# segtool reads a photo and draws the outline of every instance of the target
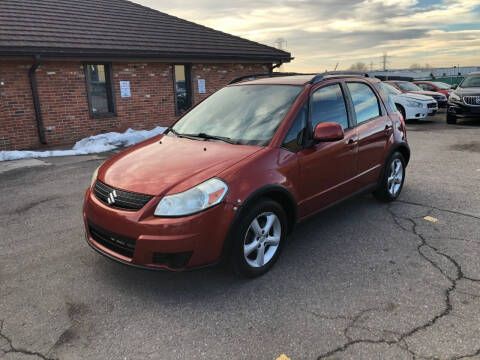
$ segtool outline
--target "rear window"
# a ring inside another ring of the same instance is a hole
[[[369,120],[380,116],[380,111],[378,99],[373,90],[367,85],[363,83],[359,83],[351,82],[352,83],[347,83],[354,105],[357,120],[357,124],[360,124]]]

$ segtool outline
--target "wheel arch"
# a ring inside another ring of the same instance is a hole
[[[407,143],[406,142],[402,142],[393,146],[389,153],[387,158],[391,156],[393,153],[397,151],[401,153],[403,156],[406,162],[405,166],[406,165],[408,165],[410,158],[411,154],[410,149]]]
[[[298,212],[296,199],[290,190],[285,186],[278,184],[271,184],[260,187],[249,195],[238,209],[224,243],[222,254],[222,258],[227,259],[231,248],[232,233],[232,229],[234,229],[237,222],[242,216],[243,213],[253,204],[258,200],[262,198],[268,198],[280,204],[285,211],[287,216],[288,225],[287,232],[291,233],[297,221]]]
[[[243,211],[260,198],[268,198],[279,203],[286,212],[288,224],[288,233],[292,231],[297,219],[297,203],[293,194],[287,187],[279,184],[271,184],[269,185],[265,185],[256,190],[249,195],[239,210],[234,219],[234,221],[241,216],[242,212]]]
[[[405,166],[407,166],[410,159],[410,149],[408,145],[405,141],[404,141],[397,143],[393,144],[384,159],[382,170],[380,173],[379,177],[378,182],[382,179],[386,170],[386,168],[387,160],[396,152],[400,152],[403,156],[405,160]]]
[[[404,105],[400,103],[396,102],[395,103],[395,104],[397,108],[398,109],[399,109],[402,114],[403,117],[404,115],[404,119],[405,121],[407,120],[406,117],[406,110]],[[402,112],[401,110],[403,110],[403,114]]]

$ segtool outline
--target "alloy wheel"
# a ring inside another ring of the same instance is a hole
[[[397,158],[391,162],[390,167],[389,175],[387,179],[387,186],[389,194],[394,197],[397,195],[401,187],[403,181],[404,173],[403,165],[401,160]]]
[[[270,261],[271,261],[278,249],[281,237],[281,232],[282,230],[281,223],[277,215],[272,212],[263,212],[253,219],[245,235],[243,248],[245,260],[249,266],[257,268],[265,265]]]

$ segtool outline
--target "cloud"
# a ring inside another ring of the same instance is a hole
[[[178,0],[174,2],[159,0],[133,0],[143,5],[226,32],[273,46],[278,38],[287,40],[287,49],[296,59],[285,67],[289,71],[320,71],[333,68],[338,61],[341,68],[347,68],[353,63],[362,61],[379,68],[381,55],[386,51],[389,56],[389,66],[393,68],[408,67],[411,63],[426,62],[434,66],[466,65],[479,65],[480,61],[480,8],[477,0],[278,0],[245,0],[233,2],[216,0]]]

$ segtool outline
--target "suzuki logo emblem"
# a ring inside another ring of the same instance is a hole
[[[116,192],[116,190],[112,190],[114,191],[110,192],[107,198],[108,204],[110,205],[115,203],[115,200],[118,196]]]

